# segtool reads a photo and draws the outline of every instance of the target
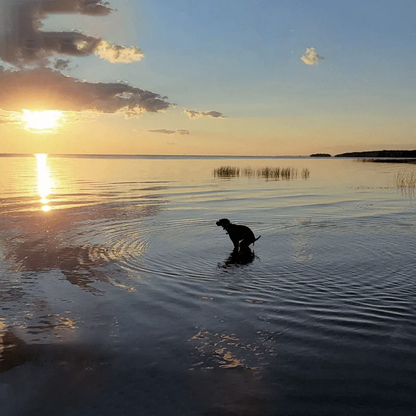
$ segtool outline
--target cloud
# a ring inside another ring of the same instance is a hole
[[[97,45],[94,50],[95,55],[112,63],[129,63],[135,61],[140,61],[144,57],[144,53],[140,48],[132,46],[133,47],[128,47],[116,45],[113,45],[108,42],[102,39]]]
[[[189,130],[181,129],[172,130],[164,129],[155,129],[153,130],[146,130],[147,132],[156,133],[169,134],[169,135],[173,134],[188,135],[190,134]]]
[[[319,61],[325,59],[325,58],[319,55],[314,47],[310,47],[312,48],[306,48],[304,55],[300,58],[305,64],[310,65],[317,65]]]
[[[166,101],[167,97],[123,83],[92,83],[67,76],[47,68],[39,68],[31,70],[4,70],[0,72],[0,108],[7,111],[15,111],[20,112],[24,109],[43,110],[77,111],[82,112],[86,111],[104,113],[121,113],[129,117],[138,116],[144,112],[159,112],[169,108],[171,104]]]
[[[173,106],[165,96],[124,83],[94,83],[64,75],[59,71],[67,71],[71,62],[67,57],[81,57],[95,55],[112,63],[128,63],[141,60],[144,55],[142,50],[134,45],[130,47],[115,45],[100,37],[90,36],[79,31],[42,31],[42,21],[51,14],[69,13],[93,16],[104,16],[113,12],[108,2],[101,0],[0,0],[0,63],[5,66],[0,66],[0,123],[20,123],[23,109],[42,111],[42,110],[57,110],[71,114],[71,119],[80,119],[94,113],[123,114],[127,117],[136,117],[145,112],[161,112]],[[223,114],[217,111],[197,111],[184,109],[190,119],[205,117],[226,118]],[[190,131],[183,129],[158,129],[147,132],[166,134],[175,139],[180,135],[189,135]]]
[[[80,57],[94,54],[113,63],[127,63],[140,60],[144,56],[141,48],[112,45],[106,40],[75,31],[56,31],[50,32],[42,31],[42,20],[52,13],[73,13],[94,16],[104,16],[112,12],[108,2],[96,0],[0,0],[0,58],[6,67],[0,65],[0,123],[16,124],[21,120],[22,109],[43,110],[57,110],[72,113],[71,119],[76,119],[86,114],[97,113],[121,113],[128,117],[138,116],[145,112],[158,112],[168,109],[171,105],[165,96],[124,83],[93,83],[62,75],[61,71],[68,70],[71,60],[63,59],[63,55]]]
[[[223,114],[217,111],[209,111],[203,112],[186,109],[184,109],[185,114],[187,114],[189,118],[194,119],[200,118],[203,117],[224,118],[226,118]]]
[[[60,71],[64,70],[68,70],[69,69],[69,65],[71,61],[68,59],[69,60],[62,59],[58,59],[53,63],[54,68]]]
[[[3,2],[0,12],[4,16],[0,26],[0,58],[4,61],[19,67],[38,65],[48,65],[50,56],[59,55],[66,55],[80,57],[94,54],[113,63],[128,63],[142,59],[144,55],[142,50],[136,46],[128,47],[111,44],[105,40],[92,36],[88,36],[78,31],[45,32],[41,30],[42,20],[52,13],[71,13],[95,16],[103,16],[112,12],[108,2],[93,0],[19,0],[9,1],[1,0]]]
[[[31,3],[37,3],[41,13],[45,14],[54,13],[79,13],[81,14],[98,16],[103,15],[107,15],[113,11],[109,6],[109,2],[104,2],[100,0],[37,0]]]
[[[20,124],[22,119],[22,113],[15,112],[11,112],[3,111],[0,108],[0,124]]]

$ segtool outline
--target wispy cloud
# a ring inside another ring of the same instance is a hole
[[[77,31],[47,32],[41,30],[42,26],[42,20],[50,14],[57,13],[70,13],[97,16],[107,15],[113,12],[108,3],[100,0],[16,0],[12,1],[0,0],[1,7],[0,12],[7,20],[6,25],[0,29],[0,59],[18,67],[48,64],[50,58],[56,55],[66,55],[75,57],[86,56],[94,54],[113,63],[128,63],[142,59],[144,55],[140,48],[133,46],[129,47],[111,44],[104,39],[86,35]]]
[[[47,68],[39,68],[32,70],[9,71],[5,70],[0,71],[0,108],[7,111],[20,111],[24,108],[42,110],[81,111],[87,111],[105,113],[121,113],[127,116],[137,116],[144,112],[160,112],[170,107],[167,97],[123,83],[92,83],[67,76]]]
[[[18,112],[4,111],[0,109],[0,124],[21,124],[22,118],[22,113]]]
[[[206,111],[204,112],[186,109],[184,109],[185,114],[187,114],[189,118],[194,119],[205,117],[220,118],[226,118],[223,114],[217,111]]]
[[[317,65],[319,61],[325,59],[325,58],[319,55],[314,47],[310,47],[312,48],[306,48],[306,50],[304,54],[301,58],[301,59],[305,64],[310,65]]]
[[[188,135],[190,134],[189,130],[183,129],[170,130],[168,129],[154,129],[152,130],[145,130],[146,132],[157,133],[166,134],[170,135],[173,134]]]

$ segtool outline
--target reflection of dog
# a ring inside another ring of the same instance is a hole
[[[248,249],[238,252],[239,251],[232,251],[226,260],[221,264],[219,264],[219,267],[224,268],[229,268],[235,266],[242,266],[247,265],[253,262],[256,257],[253,251],[250,250],[250,248],[246,248]]]
[[[240,251],[249,249],[249,245],[254,244],[261,236],[255,238],[254,234],[250,228],[246,226],[242,225],[233,224],[227,219],[223,218],[216,222],[216,226],[222,226],[224,230],[226,230],[230,238],[234,245],[234,251],[238,251],[240,247]]]

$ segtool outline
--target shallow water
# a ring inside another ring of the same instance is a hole
[[[340,159],[285,159],[165,158],[73,158],[36,156],[30,157],[0,157],[0,398],[5,415],[300,415],[413,415],[416,407],[416,292],[414,272],[416,202],[412,193],[394,187],[394,174],[410,168]],[[232,243],[215,221],[223,217],[248,225],[261,239],[256,242],[252,256],[232,256]],[[295,167],[300,174],[293,180],[269,180],[259,177],[218,178],[212,170],[224,165],[243,167]],[[301,169],[308,168],[311,177],[302,180]]]

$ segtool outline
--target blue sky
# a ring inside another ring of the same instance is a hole
[[[106,138],[104,152],[140,153],[293,154],[306,154],[316,151],[336,152],[382,148],[414,148],[416,98],[416,2],[408,0],[331,1],[327,0],[218,0],[206,1],[174,0],[113,0],[109,7],[118,10],[106,16],[54,15],[45,20],[44,30],[62,31],[76,29],[116,45],[137,46],[143,50],[144,59],[126,64],[108,62],[95,56],[73,57],[66,75],[93,83],[123,81],[133,86],[167,96],[169,103],[176,105],[160,113],[144,114],[137,118],[126,120],[121,114],[97,116],[83,127],[77,124],[77,134],[85,134],[89,131],[112,134],[121,131],[125,141]],[[61,136],[68,139],[74,131],[68,126],[49,138],[51,151],[59,148]],[[324,58],[315,65],[306,65],[300,58],[311,46]],[[225,118],[202,117],[191,120],[184,113],[184,108],[203,113],[212,110],[223,114]],[[156,133],[162,131],[187,130],[189,134]],[[32,140],[22,133],[31,145],[39,143],[39,137]],[[87,148],[90,153],[99,141],[98,137]],[[75,140],[67,151],[79,149]]]

